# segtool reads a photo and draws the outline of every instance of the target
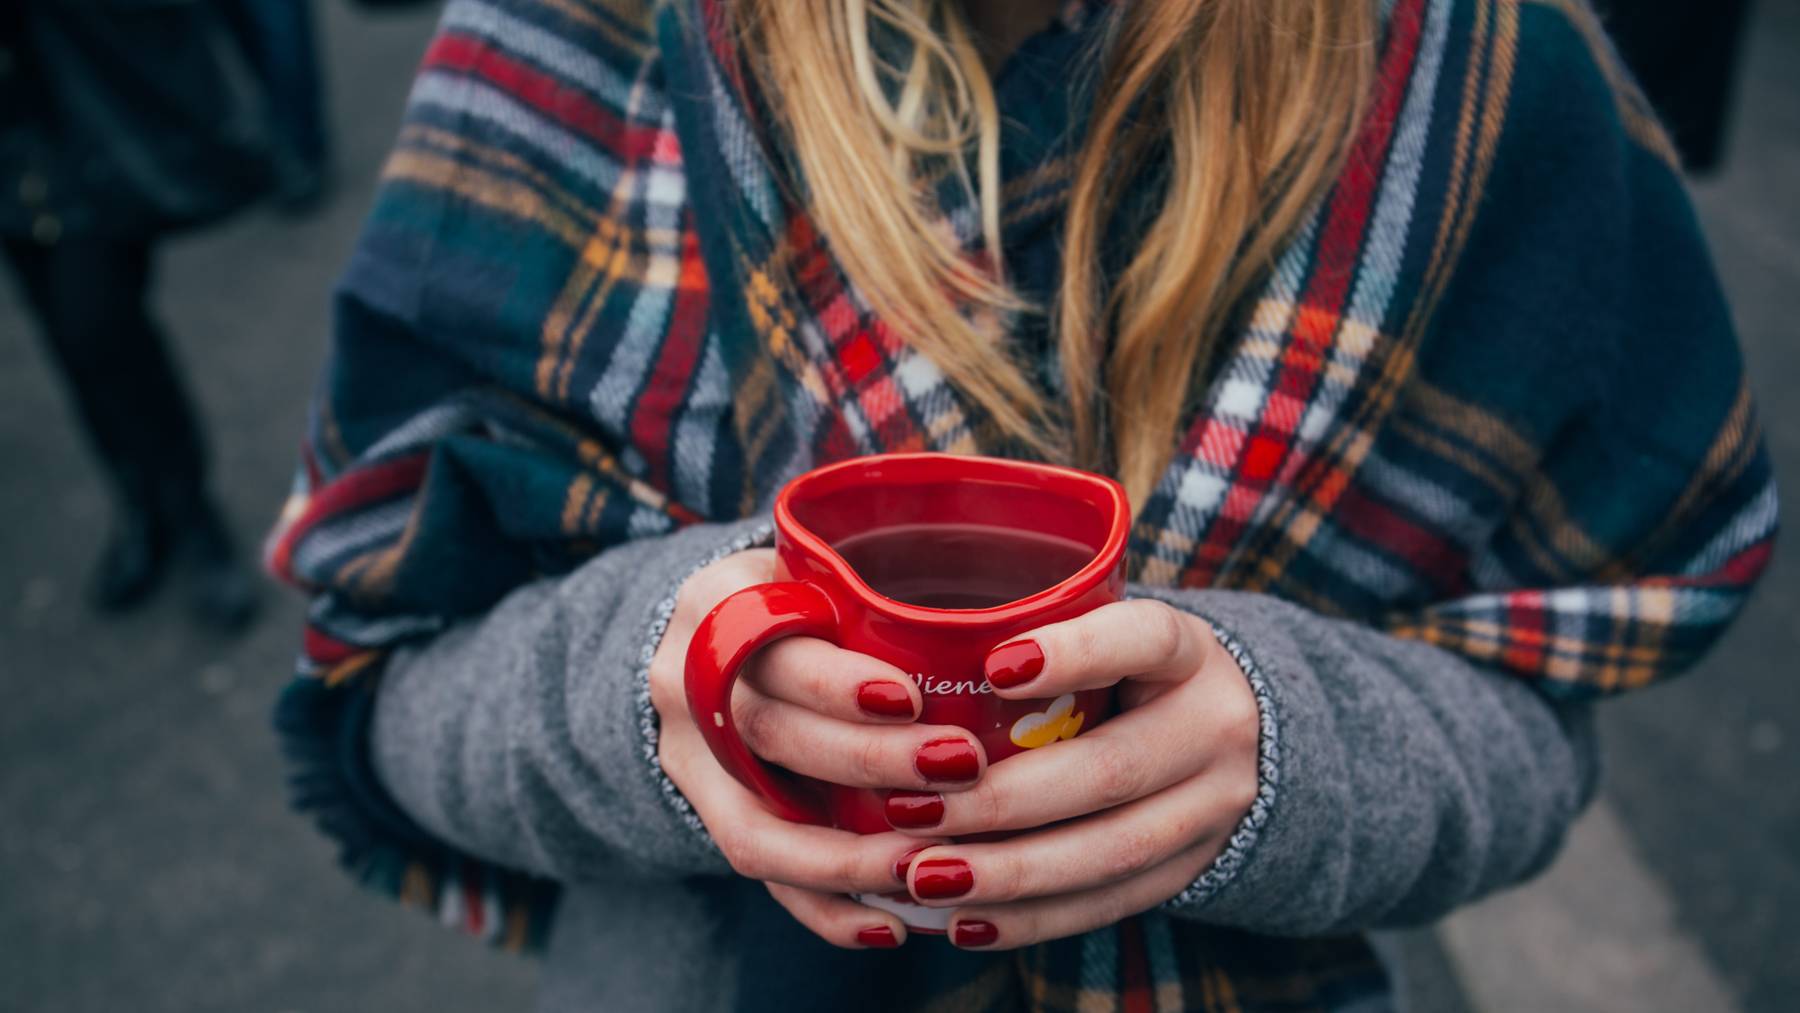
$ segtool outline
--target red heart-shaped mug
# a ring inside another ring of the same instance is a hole
[[[691,714],[720,764],[783,818],[867,833],[888,831],[883,792],[802,778],[769,765],[748,751],[734,724],[729,700],[741,667],[755,651],[784,636],[811,636],[881,659],[910,674],[922,692],[922,723],[961,726],[979,738],[990,764],[1091,728],[1112,711],[1111,689],[1084,691],[1053,699],[1007,700],[995,696],[983,673],[988,651],[1027,631],[1120,600],[1124,587],[1123,557],[1131,513],[1123,489],[1111,479],[1058,466],[974,456],[910,453],[861,457],[819,468],[793,479],[778,496],[774,510],[778,580],[730,594],[707,615],[693,634],[686,661],[686,693]],[[894,912],[915,929],[943,931],[949,911],[915,905],[902,893],[858,899]]]

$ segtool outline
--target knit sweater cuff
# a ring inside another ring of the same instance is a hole
[[[679,817],[684,825],[710,848],[716,850],[716,845],[690,802],[661,767],[659,755],[660,717],[653,706],[650,689],[650,668],[673,614],[681,588],[694,573],[729,555],[752,548],[768,546],[773,543],[773,524],[767,521],[745,528],[737,528],[729,540],[689,567],[668,587],[653,612],[644,640],[633,682],[641,738],[640,755],[647,769],[647,775],[658,785],[663,799]]]
[[[1190,913],[1202,907],[1235,878],[1253,849],[1274,805],[1280,781],[1280,732],[1275,701],[1265,675],[1244,645],[1228,632],[1208,620],[1217,641],[1234,659],[1249,683],[1259,711],[1258,782],[1256,794],[1247,813],[1241,818],[1220,855],[1187,887],[1162,905],[1163,910],[1176,915]]]

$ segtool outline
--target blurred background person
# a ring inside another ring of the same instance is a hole
[[[326,196],[329,180],[329,144],[320,68],[316,50],[314,17],[311,0],[216,0],[265,94],[271,137],[271,160],[275,200],[283,209],[296,214],[310,209]]]
[[[229,631],[245,625],[256,609],[255,589],[208,487],[206,446],[201,422],[149,303],[157,242],[176,232],[220,220],[267,193],[267,162],[247,96],[232,84],[231,54],[222,48],[217,13],[200,0],[131,4],[70,0],[27,0],[0,6],[0,231],[6,261],[64,382],[86,436],[115,493],[115,522],[89,582],[90,603],[102,612],[118,612],[144,601],[178,562],[188,579],[194,616],[206,626]]]

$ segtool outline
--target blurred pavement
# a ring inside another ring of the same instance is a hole
[[[492,1010],[529,1008],[533,966],[432,927],[420,915],[365,896],[333,867],[327,842],[287,811],[267,711],[295,649],[300,610],[294,597],[272,590],[262,624],[242,641],[222,645],[192,631],[172,594],[126,620],[102,626],[80,610],[79,585],[109,518],[102,490],[11,288],[0,287],[0,575],[0,1009],[189,1011]],[[1800,769],[1800,548],[1791,537],[1749,613],[1703,669],[1670,686],[1604,709],[1609,770],[1604,799],[1548,878],[1459,914],[1444,929],[1390,940],[1408,959],[1419,1010],[1783,1010],[1800,991]],[[328,289],[352,245],[432,15],[372,16],[322,3],[342,187],[324,214],[300,224],[261,214],[176,246],[164,261],[160,303],[213,429],[219,485],[248,548],[274,515],[286,488],[308,391],[325,349]],[[1800,342],[1800,40],[1800,4],[1766,2],[1753,28],[1729,172],[1694,191],[1737,313],[1791,511],[1800,510]]]

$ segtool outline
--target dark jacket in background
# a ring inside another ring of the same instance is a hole
[[[149,236],[217,220],[261,197],[267,186],[265,143],[253,97],[209,0],[25,0],[0,9],[0,235],[49,243],[68,233],[130,238]]]

